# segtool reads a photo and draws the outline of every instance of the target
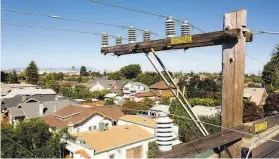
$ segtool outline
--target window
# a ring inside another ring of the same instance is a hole
[[[110,154],[109,157],[109,159],[114,159],[115,158],[115,154]]]
[[[77,133],[79,133],[80,129],[81,128],[77,128]]]
[[[93,130],[96,130],[97,129],[96,126],[93,126]]]
[[[93,130],[92,129],[92,126],[89,126],[89,131]]]
[[[108,127],[110,125],[107,123],[105,123],[105,127]]]

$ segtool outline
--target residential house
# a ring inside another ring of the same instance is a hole
[[[4,96],[0,97],[3,98],[12,98],[17,95],[23,95],[27,96],[34,95],[56,95],[56,92],[51,89],[42,89],[38,87],[21,87],[17,88],[12,88],[11,91]]]
[[[176,92],[175,86],[171,84],[170,84],[170,88],[166,85],[167,84],[163,81],[160,81],[154,84],[149,87],[151,90],[156,90],[163,96],[173,98],[174,96],[171,90],[170,89],[171,88],[172,89]]]
[[[55,130],[68,127],[69,132],[73,134],[76,133],[94,130],[104,129],[105,126],[105,128],[116,125],[117,123],[118,118],[124,116],[124,113],[119,109],[115,107],[111,106],[107,107],[106,106],[96,107],[92,106],[88,107],[80,106],[75,105],[77,106],[70,105],[53,114],[47,116],[43,118],[46,123],[54,130]]]
[[[161,113],[170,114],[169,108],[171,107],[169,105],[165,105],[157,104],[155,105],[148,110],[148,115],[150,116],[159,117],[160,112]]]
[[[124,98],[126,96],[130,97],[130,95],[135,95],[136,93],[143,92],[147,92],[149,91],[149,87],[146,85],[142,83],[138,82],[129,82],[125,84],[124,84],[122,89],[123,89]]]
[[[119,118],[118,121],[117,125],[136,125],[144,129],[150,133],[152,133],[155,137],[156,127],[156,118],[152,117],[137,115],[126,115]],[[179,140],[178,136],[179,128],[177,125],[173,125],[172,138],[173,136],[173,145],[177,145],[177,144],[181,143]]]
[[[12,107],[8,108],[9,114],[10,120],[9,118],[10,124],[16,124],[20,121],[25,119],[36,118],[42,117],[45,116],[52,114],[69,105],[69,101],[67,100],[59,100],[57,101],[53,100],[55,101],[46,101],[21,103],[16,107]]]
[[[250,102],[254,102],[259,108],[263,108],[263,106],[265,103],[266,99],[268,95],[265,88],[244,88],[244,92],[243,99]]]
[[[66,140],[66,149],[71,158],[80,159],[89,158],[102,159],[104,158],[109,159],[132,158],[141,158],[146,159],[148,151],[148,143],[156,140],[153,134],[138,126],[134,125],[123,125],[111,127],[106,130],[92,131],[88,131],[75,134],[73,135],[77,138],[74,140]]]
[[[221,112],[221,108],[220,106],[212,107],[205,106],[199,105],[194,105],[196,106],[192,107],[192,110],[195,115],[200,116],[215,116],[216,114],[220,114]]]
[[[110,89],[111,89],[113,82],[113,80],[96,80],[98,81],[93,81],[95,82],[91,84],[93,85],[89,85],[90,88],[89,91],[99,91],[105,89],[109,90]]]
[[[160,91],[155,90],[151,90],[147,92],[139,92],[134,95],[135,96],[131,96],[131,100],[137,102],[143,102],[145,98],[151,99],[151,100],[155,101],[159,101],[162,96],[159,92]]]

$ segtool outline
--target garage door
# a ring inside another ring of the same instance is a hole
[[[126,158],[142,158],[142,146],[137,147],[132,149],[127,150],[126,153]]]

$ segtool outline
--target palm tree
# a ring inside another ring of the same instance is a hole
[[[271,56],[272,56],[271,60],[276,64],[279,64],[279,44],[277,44],[273,50]]]

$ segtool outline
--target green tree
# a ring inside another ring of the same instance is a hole
[[[146,97],[145,99],[144,97],[144,101],[143,104],[147,106],[149,108],[151,108],[153,105],[153,101],[150,99]]]
[[[9,77],[8,73],[6,73],[3,71],[1,71],[1,82],[5,82],[3,83],[8,82],[8,75]]]
[[[123,78],[122,74],[118,71],[116,72],[114,72],[110,73],[108,79],[111,80],[121,80]]]
[[[274,90],[279,89],[279,44],[277,45],[276,45],[272,53],[271,60],[265,65],[262,73],[262,77],[266,84],[270,85],[276,89]]]
[[[140,74],[142,72],[141,68],[139,64],[130,64],[130,65],[123,67],[120,69],[120,73],[127,79],[132,79],[137,77],[139,73]]]
[[[17,75],[15,70],[14,69],[12,73],[9,73],[8,79],[8,83],[19,83]]]
[[[63,80],[65,76],[65,74],[61,72],[60,72],[56,74],[56,76],[55,80],[59,81],[63,81]]]
[[[148,145],[148,149],[147,158],[155,158],[157,153],[158,153],[159,149],[158,148],[158,143],[157,145],[156,141],[152,141],[154,142],[149,142]]]
[[[124,109],[122,110],[124,114],[135,115],[137,114],[137,111],[144,110],[148,110],[149,107],[147,105],[139,103],[133,102],[129,102],[127,103],[122,106]]]
[[[146,72],[142,73],[138,74],[138,75],[135,80],[136,82],[140,82],[149,86],[155,83],[160,81],[160,79],[161,79],[159,74],[155,72]]]
[[[2,132],[1,139],[1,158],[34,158],[36,157],[41,158],[56,158],[60,157],[60,152],[59,152],[61,145],[60,141],[61,133],[53,133],[49,132],[49,127],[40,119],[28,119],[21,122],[15,126],[8,125],[2,128],[1,134]],[[23,147],[20,147],[14,143],[16,142]]]
[[[39,79],[38,68],[35,62],[36,61],[31,61],[27,68],[25,69],[26,83],[32,84],[36,84],[34,85],[38,84]]]
[[[86,66],[85,68],[85,66],[81,66],[80,71],[80,76],[87,76]]]
[[[113,98],[109,98],[105,100],[104,105],[113,105],[114,103],[114,102]]]

